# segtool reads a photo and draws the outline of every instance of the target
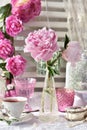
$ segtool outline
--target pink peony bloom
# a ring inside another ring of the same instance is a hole
[[[14,56],[10,58],[6,59],[6,68],[13,76],[17,76],[23,73],[25,69],[26,65],[26,61],[22,56],[18,55],[17,55],[15,56]]]
[[[20,33],[23,29],[22,21],[15,16],[13,15],[12,15],[6,18],[6,31],[9,35],[13,37]]]
[[[62,56],[65,60],[72,63],[72,65],[75,65],[75,62],[78,62],[80,60],[82,51],[81,48],[80,44],[76,41],[71,41],[73,42],[69,42],[67,49],[63,51]]]
[[[45,29],[47,28],[43,28],[43,29],[29,33],[28,37],[25,39],[26,44],[24,50],[24,52],[30,52],[32,57],[37,61],[41,60],[46,61],[50,60],[52,57],[54,52],[58,50],[57,39],[56,35],[54,31],[50,29],[48,30]]]
[[[39,15],[41,11],[41,0],[11,0],[12,8],[12,14],[17,15],[23,22],[27,22],[31,19],[34,18],[34,17]]]
[[[0,40],[3,39],[4,39],[4,33],[3,35],[2,31],[0,31]]]
[[[14,47],[12,45],[11,41],[7,39],[1,39],[0,42],[0,58],[5,59],[9,57],[13,56],[14,52]]]

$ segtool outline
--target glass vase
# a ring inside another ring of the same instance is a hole
[[[41,75],[45,75],[46,73],[46,63],[44,61],[41,61],[37,62],[37,73]]]
[[[44,85],[42,94],[41,105],[41,113],[46,114],[50,114],[48,113],[55,114],[57,111],[58,113],[57,99],[56,98],[55,83],[54,78],[50,73],[48,69],[46,69],[46,73]]]
[[[37,73],[41,75],[46,75],[46,62],[41,60],[42,61],[37,62]],[[54,66],[56,71],[58,71],[59,73],[60,69],[60,59],[57,61],[56,61]],[[53,61],[59,54],[59,52],[55,52],[52,59]]]

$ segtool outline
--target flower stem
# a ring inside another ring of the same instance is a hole
[[[59,55],[51,62],[50,66],[54,65],[55,62],[60,58],[62,54],[60,52]]]

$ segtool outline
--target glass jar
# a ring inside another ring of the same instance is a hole
[[[75,66],[72,66],[70,62],[67,63],[66,68],[66,80],[65,87],[68,88],[74,89],[77,90],[85,90],[83,89],[87,90],[87,50],[84,50],[83,54],[82,52],[81,60],[78,62],[77,62]]]

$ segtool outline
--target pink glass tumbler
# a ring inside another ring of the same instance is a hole
[[[16,91],[17,96],[20,96],[27,97],[27,100],[26,109],[29,109],[30,111],[31,107],[29,105],[29,99],[32,98],[33,94],[34,96],[34,90],[36,83],[36,79],[34,78],[28,78],[22,77],[24,78],[15,78],[14,80]]]
[[[65,108],[72,106],[74,101],[74,97],[75,93],[74,90],[63,88],[58,88],[57,90],[56,88],[56,93],[58,105],[58,109],[59,111],[63,112],[67,109]]]

